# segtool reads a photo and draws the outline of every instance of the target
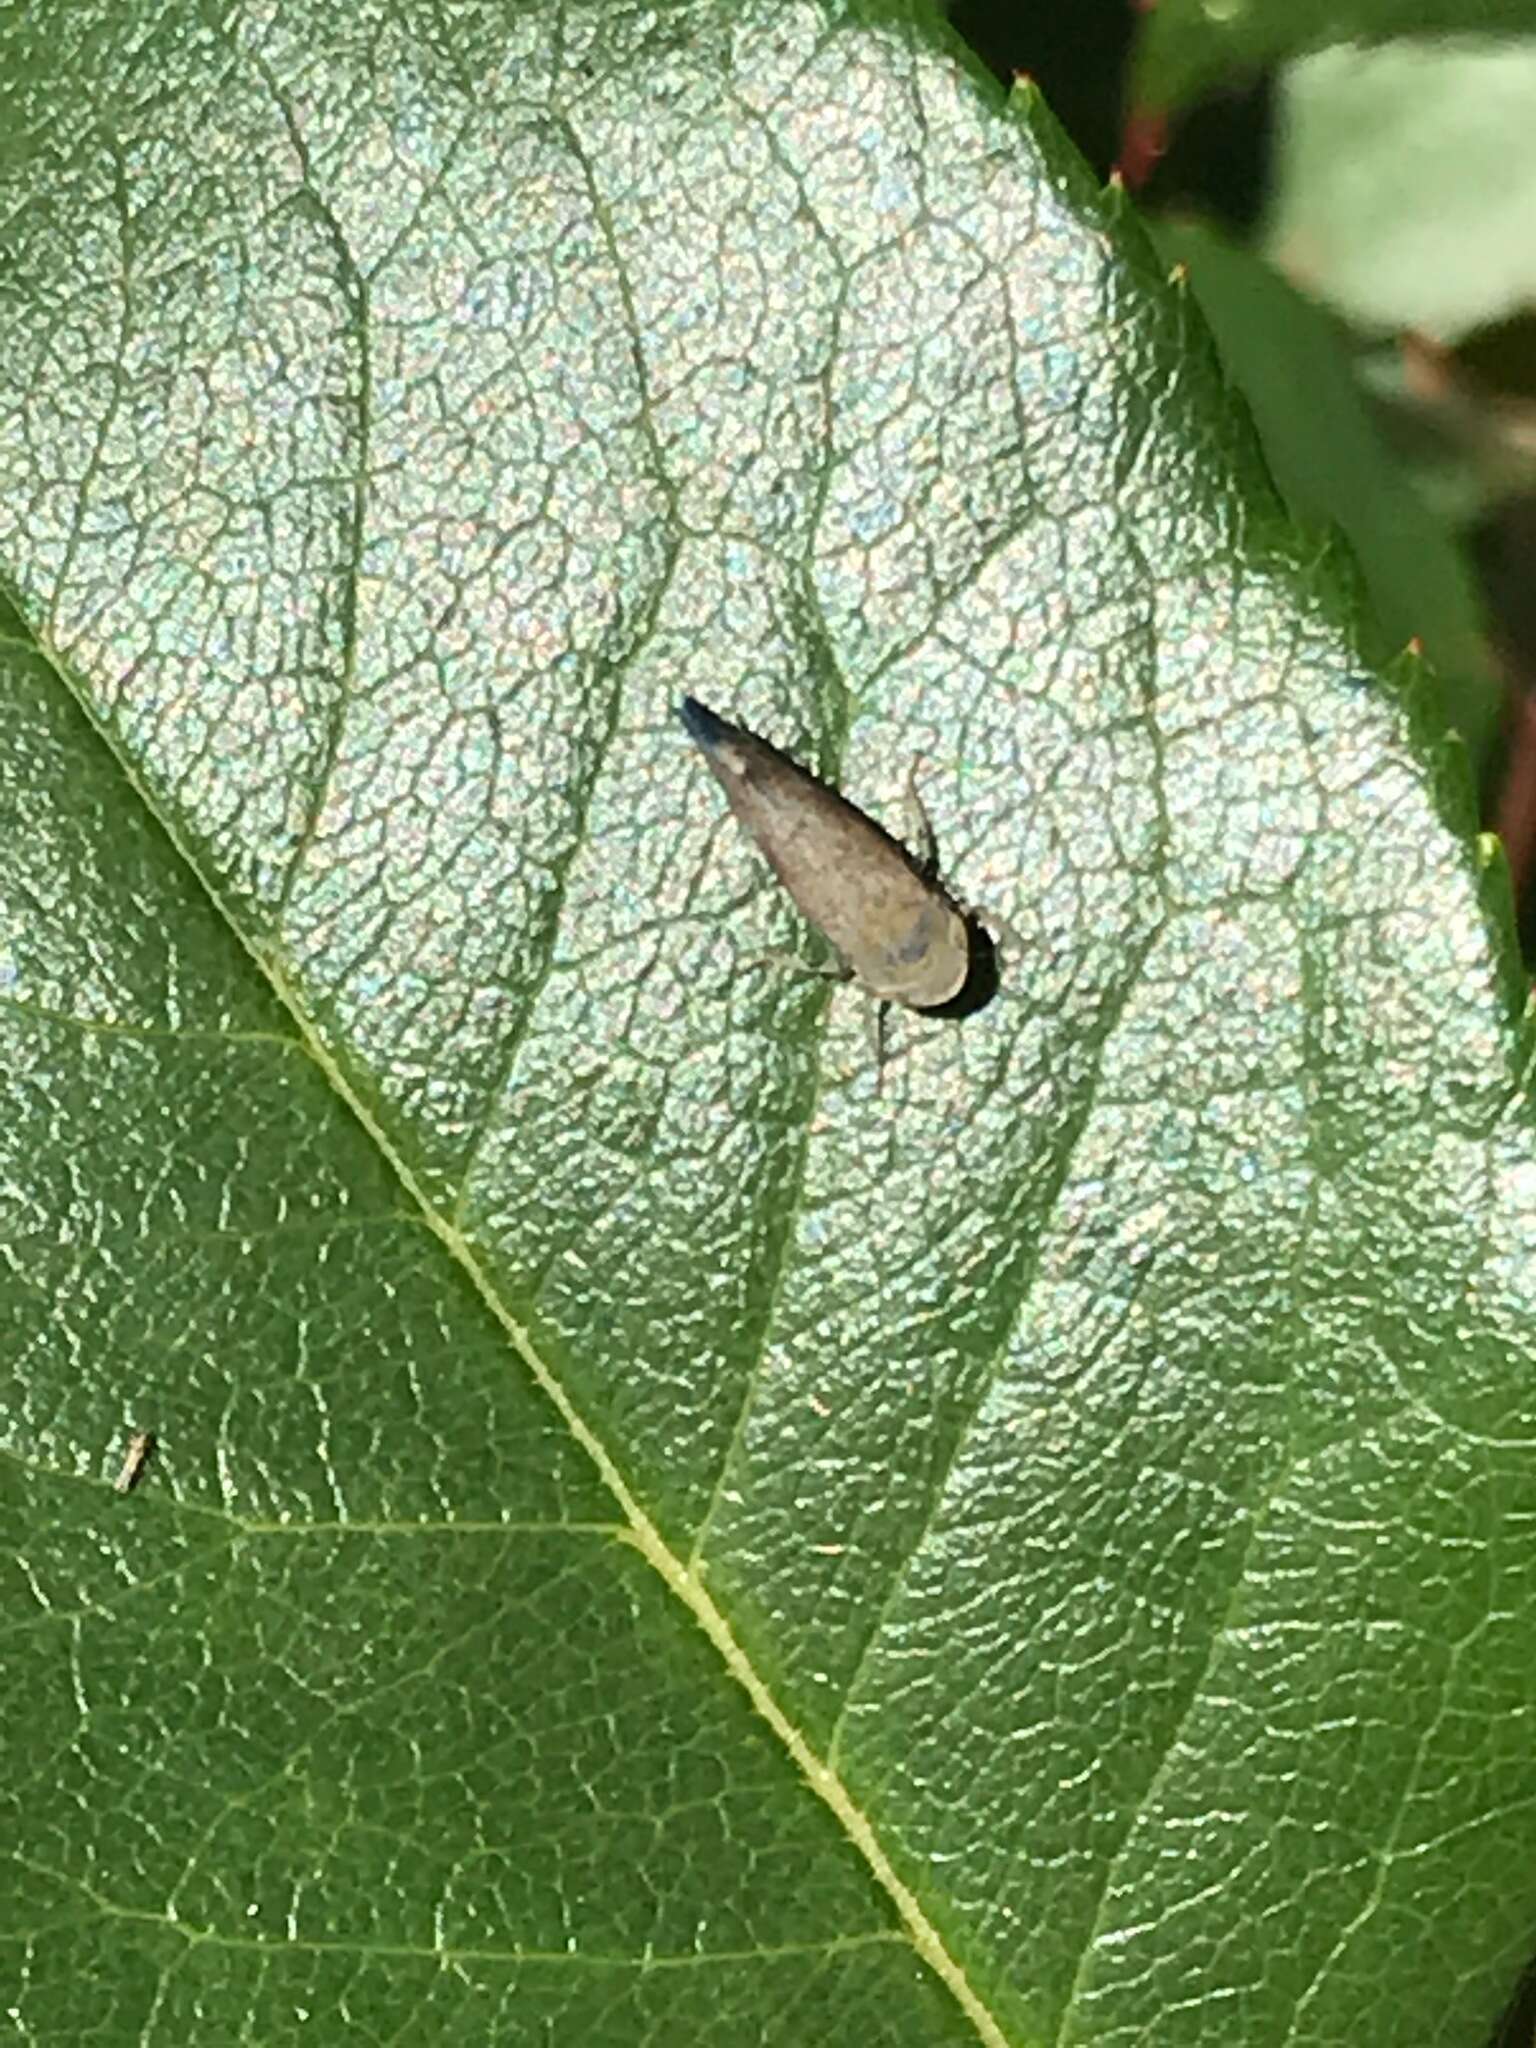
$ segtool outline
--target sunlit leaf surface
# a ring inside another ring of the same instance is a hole
[[[1027,98],[1005,108],[921,19],[819,6],[137,9],[71,0],[2,32],[0,558],[15,607],[0,724],[0,1234],[7,1578],[1,1934],[14,2039],[122,2043],[1405,2043],[1479,2040],[1531,1926],[1536,1479],[1530,1347],[1536,1178],[1513,1027],[1473,864],[1403,693],[1361,670],[1341,576],[1292,542],[1185,300]],[[998,1000],[964,1023],[902,1016],[879,1091],[858,993],[748,964],[806,938],[672,717],[688,690],[818,764],[890,820],[914,754],[955,888],[1016,928]],[[133,1428],[160,1439],[136,1492],[111,1490]]]

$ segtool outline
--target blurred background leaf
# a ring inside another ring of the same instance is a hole
[[[1536,303],[1536,136],[1530,116],[1536,97],[1536,41],[1399,43],[1368,49],[1331,49],[1290,67],[1285,82],[1282,150],[1268,232],[1271,256],[1295,279],[1367,331],[1415,329],[1450,343]]]
[[[1206,0],[1159,0],[1145,8],[1136,74],[1136,98],[1167,108],[1189,103],[1233,75],[1269,67],[1326,47],[1399,38],[1522,35],[1533,26],[1528,0],[1350,0],[1344,5],[1316,0],[1227,0],[1215,7]]]

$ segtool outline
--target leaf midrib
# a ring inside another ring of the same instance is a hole
[[[292,1021],[300,1043],[337,1098],[347,1107],[453,1263],[465,1274],[536,1383],[551,1400],[572,1438],[586,1452],[623,1516],[621,1534],[646,1560],[703,1631],[728,1674],[739,1684],[813,1792],[823,1801],[894,1906],[915,1951],[950,1991],[986,2048],[1012,2048],[1006,2034],[912,1891],[899,1877],[869,1819],[789,1716],[742,1646],[697,1573],[668,1545],[624,1478],[617,1461],[507,1305],[462,1233],[432,1205],[411,1171],[329,1051],[272,949],[259,945],[229,915],[222,899],[171,819],[161,809],[55,648],[43,642],[39,650],[112,760],[132,795],[165,834],[169,844]]]

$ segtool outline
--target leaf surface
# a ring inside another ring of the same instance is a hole
[[[1167,262],[1185,264],[1191,287],[1220,347],[1224,365],[1252,409],[1267,461],[1292,513],[1302,522],[1336,522],[1355,553],[1379,628],[1394,650],[1417,639],[1441,681],[1447,715],[1480,771],[1499,740],[1504,691],[1488,648],[1471,564],[1441,508],[1433,506],[1367,404],[1345,329],[1258,258],[1206,223],[1162,221],[1153,234]]]
[[[4,1937],[17,2039],[987,2043],[1474,2041],[1504,1994],[1528,1926],[1533,1674],[1532,1155],[1516,1035],[1474,864],[1407,695],[1362,671],[1347,577],[1293,540],[1183,297],[1027,97],[1005,109],[918,17],[813,6],[142,12],[78,4],[5,31],[6,349],[0,353],[0,554],[15,606],[0,744],[7,1619]],[[997,1001],[964,1023],[906,1017],[880,1093],[856,995],[742,966],[798,930],[671,717],[688,690],[807,756],[887,817],[915,750],[953,881],[1021,934]],[[137,1492],[110,1491],[129,1428],[160,1438]]]

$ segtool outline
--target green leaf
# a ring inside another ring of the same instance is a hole
[[[17,2040],[773,2043],[1475,2041],[1507,1991],[1529,1932],[1536,1494],[1529,1353],[1536,1176],[1511,1002],[1453,793],[1405,694],[1360,667],[1347,578],[1290,534],[1182,295],[1027,96],[1006,108],[915,15],[782,4],[145,13],[78,1],[6,29],[0,560],[29,634],[8,642],[0,820],[7,1601],[3,1937]],[[671,716],[685,689],[814,757],[878,810],[917,753],[954,884],[1019,928],[998,1000],[964,1023],[905,1016],[879,1092],[856,994],[742,967],[798,930]],[[136,1492],[111,1491],[130,1429],[160,1440]]]
[[[1222,81],[1329,46],[1415,37],[1521,37],[1533,26],[1528,0],[1347,0],[1220,0],[1160,0],[1146,14],[1136,61],[1137,98],[1162,109],[1187,104]]]
[[[1536,88],[1536,39],[1505,42],[1328,51],[1295,66],[1286,80],[1284,137],[1269,233],[1270,244],[1290,273],[1358,323],[1392,328],[1417,327],[1452,342],[1482,324],[1525,310],[1536,295],[1536,257],[1528,227],[1536,204],[1536,137],[1529,114]]]
[[[1204,223],[1162,221],[1153,232],[1166,261],[1184,265],[1193,291],[1217,338],[1225,367],[1252,409],[1267,459],[1289,507],[1300,521],[1336,524],[1355,550],[1379,629],[1394,649],[1417,638],[1443,681],[1446,714],[1480,768],[1497,737],[1503,694],[1488,655],[1472,572],[1449,527],[1429,509],[1369,411],[1356,380],[1344,334],[1333,317],[1301,296],[1263,262]]]

